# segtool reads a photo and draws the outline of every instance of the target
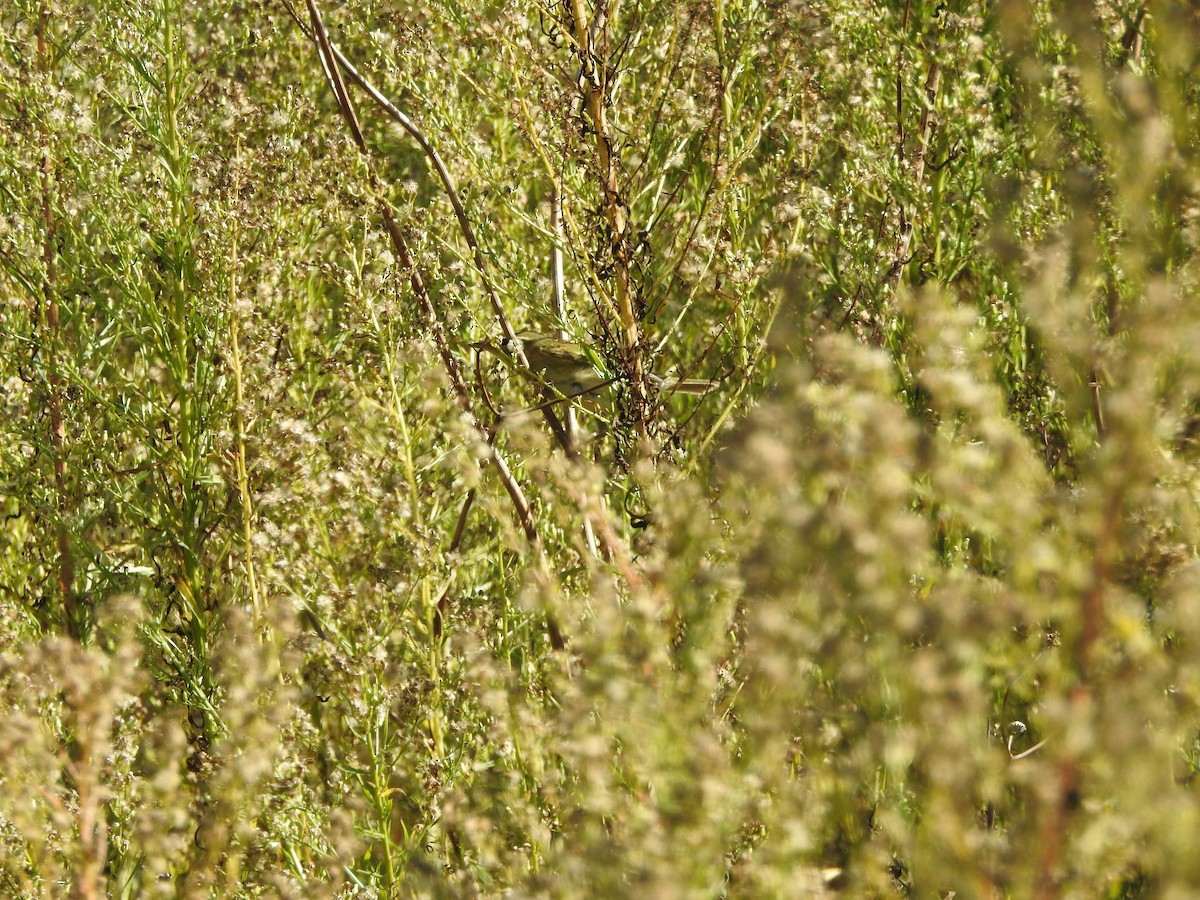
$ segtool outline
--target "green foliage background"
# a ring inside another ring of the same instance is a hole
[[[421,148],[354,87],[368,153],[355,149],[320,64],[308,10],[283,3],[17,0],[0,13],[0,892],[7,896],[737,896],[1190,897],[1200,883],[1198,548],[1200,17],[1192,3],[1024,0],[415,4],[370,0],[322,10],[332,41],[434,142],[456,182],[486,265],[479,268]],[[619,382],[605,421],[581,413],[578,452],[564,453],[537,416],[511,416],[538,395],[479,346],[501,339],[487,284],[515,327],[561,327]],[[721,382],[707,397],[637,398],[633,361]],[[566,310],[553,313],[550,257],[561,248]],[[406,265],[381,221],[381,203],[399,225],[413,259]],[[534,510],[526,521],[499,477],[506,465]],[[448,350],[467,375],[460,390],[443,364]],[[627,282],[636,319],[614,305]],[[646,338],[633,352],[619,338],[630,327]]]

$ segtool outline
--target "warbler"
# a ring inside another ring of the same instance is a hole
[[[568,398],[582,397],[593,400],[617,379],[601,373],[578,344],[530,330],[524,330],[516,334],[532,372],[542,378],[557,391]],[[653,374],[647,374],[648,381],[660,390],[669,390],[692,394],[703,394],[713,389],[717,383],[709,380],[664,378]]]
[[[611,383],[612,379],[606,379],[595,366],[578,344],[525,329],[515,335],[520,342],[531,371],[542,378],[564,396],[571,397],[594,393]]]

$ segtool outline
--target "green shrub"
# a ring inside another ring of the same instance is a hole
[[[0,13],[0,692],[0,890],[7,896],[777,896],[1186,897],[1194,892],[1198,738],[1196,434],[1200,418],[1197,91],[1200,21],[1189,3],[926,2],[548,4],[362,3],[343,9],[238,3],[18,2]],[[608,400],[577,412],[510,357],[505,332],[562,329],[612,381]],[[646,372],[715,382],[705,397],[658,391]]]

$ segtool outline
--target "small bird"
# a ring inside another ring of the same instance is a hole
[[[549,336],[533,330],[524,330],[516,334],[532,372],[542,378],[558,392],[569,398],[595,396],[611,385],[617,379],[603,375],[580,346],[573,342]],[[648,374],[646,379],[659,390],[696,394],[706,393],[716,387],[718,382],[695,379],[680,380]],[[511,351],[505,355],[512,358]]]
[[[564,396],[571,397],[594,393],[611,384],[613,379],[604,377],[578,344],[550,336],[531,330],[523,330],[515,335],[520,342],[531,371],[542,378]]]

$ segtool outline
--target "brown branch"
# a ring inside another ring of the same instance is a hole
[[[640,430],[644,430],[647,399],[644,362],[640,350],[641,331],[638,312],[634,308],[633,287],[626,212],[618,181],[618,162],[608,124],[606,110],[608,94],[604,62],[597,53],[596,41],[606,34],[607,27],[599,21],[604,12],[598,12],[596,20],[589,24],[582,0],[569,0],[566,6],[573,38],[582,68],[580,81],[585,105],[595,138],[595,150],[604,204],[610,232],[610,249],[613,259],[619,327],[626,371]]]
[[[41,201],[44,228],[43,251],[44,275],[42,285],[42,321],[35,321],[35,327],[44,328],[48,388],[47,409],[50,423],[49,436],[58,514],[57,531],[58,568],[56,582],[62,597],[64,622],[68,634],[77,639],[81,636],[83,624],[79,619],[79,611],[74,593],[74,562],[67,517],[69,503],[66,487],[65,454],[65,428],[62,411],[63,384],[58,367],[61,335],[60,314],[58,301],[57,244],[58,223],[53,202],[56,185],[49,130],[44,127],[40,178],[42,194]],[[50,51],[46,37],[49,26],[47,6],[43,4],[39,12],[37,31],[37,52],[40,71],[48,77],[50,72]]]
[[[1099,371],[1093,368],[1088,384],[1091,394],[1092,410],[1098,439],[1103,442],[1107,433],[1106,423],[1101,393],[1103,384]]]
[[[1080,625],[1073,649],[1073,659],[1076,681],[1069,698],[1071,719],[1088,715],[1094,691],[1091,682],[1094,651],[1102,636],[1105,617],[1105,598],[1113,564],[1119,554],[1119,534],[1125,495],[1123,486],[1116,486],[1109,500],[1096,543],[1090,580],[1081,597]],[[1059,867],[1066,853],[1073,818],[1082,802],[1083,763],[1081,750],[1068,747],[1058,765],[1058,777],[1049,812],[1040,829],[1041,857],[1038,880],[1033,895],[1038,900],[1060,897]]]
[[[922,110],[920,125],[920,142],[913,163],[913,181],[919,184],[924,178],[933,123],[933,112],[941,77],[941,65],[935,61],[930,67],[924,88],[925,94],[925,104]]]
[[[896,139],[897,155],[900,171],[909,168],[915,196],[919,195],[925,172],[934,123],[934,111],[942,73],[941,65],[936,61],[931,62],[924,85],[925,96],[919,123],[918,143],[910,162],[906,163],[906,147],[907,133],[904,126],[903,77],[905,60],[904,49],[904,34],[907,30],[911,12],[911,0],[906,0],[902,21],[902,36],[897,50],[896,69]],[[884,276],[884,284],[892,288],[898,284],[912,258],[911,251],[914,227],[902,202],[899,206],[899,229],[894,246],[892,260]]]
[[[1143,40],[1143,23],[1148,12],[1149,2],[1142,2],[1123,34],[1120,40],[1122,51],[1118,56],[1117,61],[1118,66],[1124,66],[1131,62],[1140,62],[1142,54]]]
[[[926,164],[933,127],[933,112],[941,77],[941,65],[934,61],[930,66],[924,87],[925,101],[920,118],[919,142],[911,161],[911,176],[914,187],[918,193],[925,174]],[[893,287],[898,283],[911,258],[910,252],[914,228],[901,205],[900,210],[901,226],[894,253],[885,281]],[[898,132],[903,140],[904,131],[902,123],[898,123]],[[903,148],[899,152],[903,163]]]

